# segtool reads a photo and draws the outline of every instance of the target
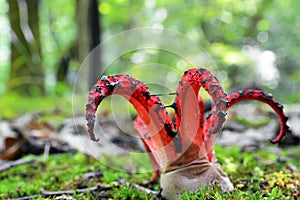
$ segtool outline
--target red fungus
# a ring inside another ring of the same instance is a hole
[[[102,100],[109,95],[116,94],[120,95],[127,99],[134,107],[138,113],[138,117],[134,122],[134,126],[141,138],[150,157],[151,162],[155,170],[153,177],[155,180],[158,176],[158,167],[162,173],[161,179],[162,195],[167,198],[172,199],[180,198],[181,192],[186,190],[197,191],[200,186],[211,186],[217,183],[220,187],[222,191],[231,191],[233,186],[227,175],[222,169],[215,156],[213,148],[214,136],[220,129],[225,121],[226,111],[235,104],[247,100],[256,100],[267,104],[276,112],[280,119],[281,129],[279,135],[274,139],[270,139],[271,143],[276,143],[281,140],[288,128],[286,124],[288,118],[283,111],[283,106],[273,99],[272,95],[263,92],[259,90],[248,90],[237,92],[227,96],[220,85],[217,79],[207,70],[203,68],[194,68],[186,71],[179,82],[174,103],[170,107],[174,108],[175,112],[175,122],[174,125],[165,107],[160,100],[158,96],[150,94],[146,85],[138,80],[127,75],[103,76],[91,89],[86,107],[86,118],[88,127],[88,131],[92,140],[100,140],[94,136],[95,113]],[[205,121],[204,114],[204,105],[201,97],[198,93],[202,86],[210,95],[214,103],[210,116]]]

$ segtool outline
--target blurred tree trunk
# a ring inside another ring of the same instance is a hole
[[[8,83],[8,90],[12,90],[24,95],[37,95],[44,94],[45,90],[44,85],[44,74],[43,69],[41,63],[41,48],[39,28],[39,19],[38,14],[39,4],[40,0],[8,0],[9,8],[9,18],[11,29],[11,60],[10,75]]]
[[[78,42],[79,62],[83,62],[85,58],[89,55],[89,61],[88,59],[87,63],[86,69],[82,70],[87,74],[81,76],[85,76],[88,80],[88,85],[90,86],[95,83],[100,75],[101,71],[100,48],[94,49],[100,42],[101,34],[100,21],[100,17],[98,9],[98,0],[84,0],[86,1],[77,0],[77,11],[78,37]],[[93,50],[93,54],[88,54]]]

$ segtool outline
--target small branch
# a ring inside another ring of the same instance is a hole
[[[34,159],[32,158],[23,158],[13,161],[5,161],[5,162],[0,164],[0,172],[2,172],[8,170],[13,167],[21,165],[30,163],[34,162]]]
[[[148,195],[157,195],[160,193],[157,191],[155,191],[147,188],[135,183],[132,183],[123,179],[119,179],[118,182],[119,184],[129,186],[131,185],[132,186],[136,189],[146,193]]]
[[[36,199],[40,196],[38,195],[33,195],[31,196],[26,196],[18,198],[12,199],[13,200],[27,200]]]
[[[70,190],[56,191],[48,191],[44,189],[41,189],[41,191],[40,195],[26,196],[14,199],[15,200],[23,200],[36,199],[40,196],[47,197],[53,197],[57,196],[68,195],[72,196],[75,194],[91,192],[100,190],[101,191],[106,191],[111,189],[111,187],[105,187],[98,185],[95,186],[81,189]]]
[[[100,190],[101,188],[102,192],[104,190],[110,189],[109,188],[98,185],[95,186],[81,189],[70,190],[56,191],[48,191],[44,189],[41,189],[41,195],[44,197],[58,196],[66,194],[64,195],[73,195],[74,193],[78,194],[79,193],[84,193]]]

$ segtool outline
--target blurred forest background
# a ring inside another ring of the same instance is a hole
[[[75,76],[83,60],[92,49],[102,41],[120,32],[134,28],[149,27],[167,28],[180,32],[200,44],[214,60],[224,79],[227,90],[245,85],[249,86],[255,84],[271,93],[284,104],[299,102],[300,94],[300,61],[299,57],[300,47],[300,3],[296,0],[205,0],[174,0],[170,1],[162,0],[65,0],[0,0],[0,71],[1,117],[14,117],[13,109],[20,109],[17,104],[22,104],[26,98],[44,97],[51,98],[71,97]],[[163,63],[175,68],[180,68],[177,62],[166,56],[160,56],[161,52],[157,52],[158,63]],[[122,62],[128,66],[134,66],[138,64],[132,57],[127,55],[122,58]],[[29,99],[28,103],[39,108],[50,104],[41,105]],[[91,69],[90,73],[100,75],[100,69]],[[98,61],[101,67],[101,55]],[[96,81],[91,78],[91,83]],[[114,50],[111,48],[106,51]]]

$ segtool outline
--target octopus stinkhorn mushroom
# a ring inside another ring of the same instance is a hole
[[[222,191],[224,192],[233,190],[233,186],[228,176],[222,169],[216,158],[213,148],[215,134],[220,130],[225,120],[227,110],[236,103],[246,100],[256,100],[268,104],[277,114],[279,118],[281,126],[280,132],[276,138],[270,140],[273,144],[280,141],[288,129],[286,122],[288,118],[283,111],[283,106],[274,99],[271,94],[267,94],[260,90],[249,90],[241,91],[228,95],[224,91],[216,77],[211,74],[207,69],[201,68],[194,68],[186,70],[179,82],[174,103],[169,106],[175,110],[175,119],[171,119],[167,112],[166,108],[157,95],[151,95],[146,85],[142,82],[128,75],[103,76],[90,90],[86,107],[86,117],[89,135],[92,140],[98,141],[94,134],[95,114],[99,105],[104,98],[114,94],[120,95],[127,99],[137,111],[138,115],[134,122],[134,126],[143,142],[148,153],[152,164],[155,170],[153,178],[157,178],[160,170],[161,172],[160,182],[162,190],[162,195],[168,199],[179,199],[182,192],[188,190],[193,192],[198,190],[200,186],[204,186],[208,187],[218,184]],[[205,89],[211,97],[214,104],[209,116],[205,119],[204,114],[204,104],[199,92],[201,87]]]

